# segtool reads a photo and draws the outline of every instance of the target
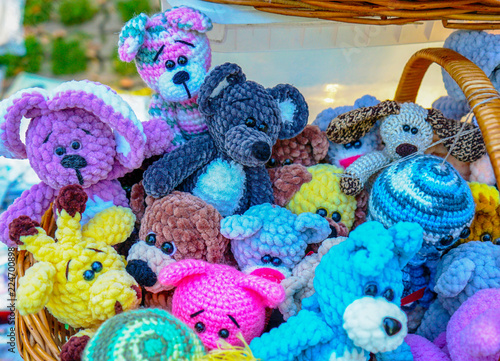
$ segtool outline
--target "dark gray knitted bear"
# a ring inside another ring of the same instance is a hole
[[[294,137],[302,131],[308,121],[308,107],[302,95],[293,85],[281,84],[269,90],[252,81],[247,81],[240,67],[235,64],[227,63],[213,69],[206,78],[200,90],[198,102],[200,111],[206,118],[209,134],[193,139],[171,152],[166,154],[144,173],[144,187],[147,194],[156,198],[165,196],[175,189],[190,192],[212,205],[224,216],[242,213],[254,205],[273,202],[272,186],[265,165],[271,154],[271,150],[277,139],[285,139]]]

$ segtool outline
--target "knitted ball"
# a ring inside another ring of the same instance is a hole
[[[355,212],[357,204],[355,197],[345,195],[340,188],[340,178],[338,174],[343,173],[341,169],[331,165],[325,164],[318,164],[307,168],[312,177],[311,181],[302,185],[299,191],[295,193],[286,206],[286,208],[296,214],[307,212],[322,214],[326,213],[326,218],[330,218],[334,221],[344,223],[349,230],[352,226],[355,218]]]
[[[428,155],[419,155],[407,160],[396,163],[385,169],[376,180],[373,186],[368,205],[368,219],[380,221],[385,227],[389,227],[401,221],[415,222],[421,225],[424,230],[424,242],[440,247],[440,241],[445,238],[441,245],[450,246],[460,235],[464,228],[470,225],[474,216],[475,206],[471,191],[467,184],[455,169],[441,158]],[[452,240],[446,236],[452,236]]]
[[[85,348],[82,361],[121,360],[135,361],[142,360],[193,360],[206,354],[204,346],[196,334],[184,324],[166,311],[159,309],[142,309],[120,314],[110,319],[101,326]]]

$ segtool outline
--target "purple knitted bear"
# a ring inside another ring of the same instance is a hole
[[[10,246],[15,245],[8,237],[8,227],[12,220],[21,215],[26,215],[38,222],[62,187],[72,184],[80,184],[85,190],[88,196],[85,212],[82,216],[82,223],[86,222],[96,213],[113,205],[128,206],[126,195],[117,178],[140,166],[143,160],[146,138],[141,124],[128,104],[109,88],[101,84],[84,81],[70,81],[62,84],[50,92],[37,88],[22,90],[0,103],[0,155],[10,158],[27,159],[42,182],[25,191],[0,217],[0,240]],[[23,117],[30,119],[27,131],[25,144],[21,141],[20,132],[21,121]]]
[[[145,124],[145,132],[148,136],[148,148],[145,156],[161,154],[182,143],[193,136],[206,132],[207,128],[204,117],[199,113],[197,101],[199,90],[211,65],[211,51],[209,41],[205,33],[213,27],[208,17],[194,9],[182,6],[155,15],[150,18],[143,13],[125,23],[119,38],[119,55],[121,60],[129,62],[135,59],[138,72],[147,85],[156,92],[152,99],[149,111],[152,120]],[[157,134],[154,140],[149,140],[150,134]],[[163,130],[155,133],[156,128]]]

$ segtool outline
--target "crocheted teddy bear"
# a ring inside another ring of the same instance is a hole
[[[206,117],[209,135],[194,138],[181,147],[165,155],[145,172],[143,184],[147,194],[157,198],[164,196],[176,188],[192,193],[213,206],[224,216],[242,213],[253,205],[274,202],[269,175],[265,166],[271,155],[271,149],[278,139],[285,139],[293,137],[302,131],[307,122],[308,114],[307,104],[298,90],[290,85],[279,85],[269,90],[252,81],[247,81],[240,67],[235,64],[227,63],[213,69],[207,77],[200,90],[199,102],[200,110]]]
[[[29,159],[31,166],[42,181],[23,193],[0,217],[0,240],[10,246],[14,245],[8,238],[8,225],[18,216],[25,215],[38,222],[62,187],[72,184],[80,184],[89,196],[85,212],[82,217],[84,223],[98,212],[113,205],[128,206],[128,201],[125,193],[117,179],[133,169],[139,167],[143,161],[146,138],[141,124],[128,104],[119,97],[114,91],[103,85],[86,81],[70,81],[62,84],[50,92],[37,88],[22,90],[0,103],[0,155],[10,158]],[[25,145],[21,140],[20,131],[22,117],[30,119],[26,135]]]
[[[352,163],[345,171],[346,176],[341,179],[341,188],[344,193],[350,195],[358,194],[372,175],[392,162],[397,161],[414,154],[422,154],[433,141],[433,132],[442,139],[447,139],[443,143],[457,159],[466,162],[475,161],[485,154],[485,145],[481,134],[478,128],[471,124],[466,123],[463,131],[478,130],[466,133],[458,138],[452,137],[458,134],[462,127],[460,121],[445,118],[440,112],[434,109],[427,110],[414,103],[398,103],[394,101],[384,101],[375,106],[356,109],[341,115],[331,122],[326,132],[329,139],[334,142],[345,144],[366,134],[379,119],[381,123],[380,128],[380,135],[385,146],[383,150],[372,152],[361,157]]]
[[[247,275],[229,266],[213,264],[198,260],[183,260],[169,265],[162,269],[159,276],[159,281],[166,286],[176,286],[172,304],[172,313],[182,321],[197,332],[207,349],[215,349],[220,338],[232,345],[242,345],[242,341],[236,336],[240,334],[247,343],[264,331],[266,307],[275,308],[284,300],[284,288],[277,283],[258,276]]]
[[[213,28],[210,19],[200,12],[189,7],[181,6],[156,14],[150,18],[143,13],[133,18],[126,23],[120,33],[118,51],[121,60],[128,62],[134,60],[139,74],[149,87],[157,93],[152,96],[149,112],[151,119],[145,127],[153,129],[158,127],[162,131],[152,132],[157,135],[151,145],[151,150],[147,156],[163,154],[167,150],[184,142],[183,136],[187,139],[206,132],[207,128],[204,117],[199,111],[197,102],[200,88],[211,65],[211,50],[206,32]]]
[[[218,211],[198,198],[188,193],[175,191],[161,199],[147,198],[148,205],[141,223],[139,234],[139,241],[132,246],[127,257],[127,270],[141,286],[145,286],[145,304],[149,307],[159,307],[170,310],[173,291],[169,291],[170,287],[166,287],[158,282],[158,275],[161,269],[171,263],[185,259],[198,259],[207,261],[211,263],[228,263],[229,240],[222,235],[220,223],[222,218]]]
[[[380,150],[383,147],[381,141],[379,133],[379,123],[375,123],[375,125],[364,135],[358,139],[355,139],[345,144],[333,142],[329,139],[328,158],[329,163],[341,168],[345,169],[357,159],[361,156],[376,150]],[[329,108],[322,111],[311,124],[318,126],[321,131],[325,132],[332,121],[342,114],[358,108],[374,106],[381,102],[374,97],[369,95],[365,95],[355,101],[353,106],[341,106],[334,108]]]
[[[16,308],[22,316],[39,312],[44,307],[62,323],[67,324],[74,328],[83,328],[64,345],[61,352],[61,360],[77,360],[89,338],[101,323],[118,313],[137,307],[142,297],[140,288],[131,276],[126,273],[124,260],[111,246],[124,241],[132,231],[135,219],[131,209],[113,206],[101,211],[82,227],[80,222],[87,198],[85,191],[78,185],[71,185],[62,188],[54,204],[58,216],[55,238],[49,237],[37,222],[26,216],[17,217],[10,225],[10,239],[19,245],[19,249],[31,252],[37,261],[18,281]]]
[[[436,273],[434,290],[437,294],[437,298],[430,306],[424,316],[421,324],[417,331],[418,334],[423,336],[430,340],[434,340],[441,332],[445,331],[450,316],[472,295],[482,289],[489,288],[500,288],[500,248],[490,242],[482,242],[474,241],[463,244],[449,251],[438,263]]]
[[[308,244],[320,242],[327,238],[331,231],[328,221],[319,215],[310,213],[303,213],[297,216],[287,209],[266,203],[249,208],[243,215],[235,215],[224,218],[221,223],[221,234],[231,240],[231,249],[240,269],[247,274],[258,268],[264,267],[275,268],[286,277],[290,276],[292,269],[303,259]]]
[[[303,309],[285,323],[251,342],[250,347],[255,357],[268,361],[291,360],[368,360],[370,352],[377,354],[378,360],[413,360],[409,348],[403,341],[407,333],[405,315],[399,307],[403,289],[401,269],[421,246],[423,232],[420,226],[414,223],[401,222],[387,231],[379,222],[366,222],[351,232],[348,239],[331,248],[317,267],[314,280],[315,294],[303,301]]]

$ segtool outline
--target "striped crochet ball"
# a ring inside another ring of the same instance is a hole
[[[475,206],[471,191],[466,182],[452,166],[441,158],[429,155],[420,155],[392,165],[384,170],[376,180],[373,186],[369,202],[369,219],[381,222],[385,227],[389,227],[400,221],[415,222],[421,225],[424,230],[424,241],[434,244],[443,237],[450,234],[456,240],[464,228],[469,226],[474,216]]]
[[[159,309],[140,309],[120,314],[106,321],[98,330],[85,349],[82,360],[87,361],[116,360],[131,361],[146,360],[150,361],[171,360],[194,360],[206,354],[205,349],[201,341],[193,331],[180,321],[166,311]]]

